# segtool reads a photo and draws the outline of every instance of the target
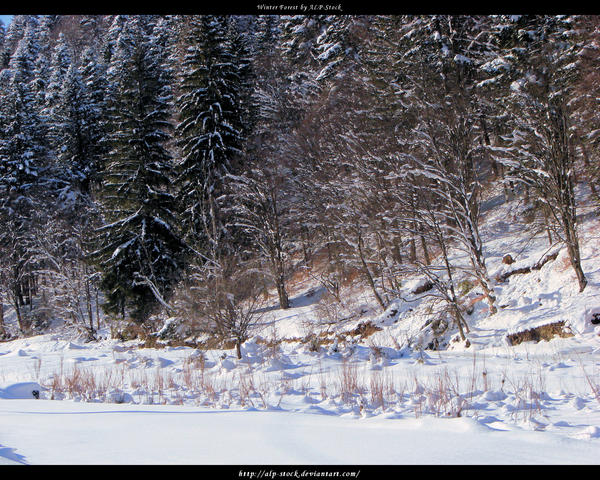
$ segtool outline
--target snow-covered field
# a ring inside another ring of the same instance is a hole
[[[491,200],[485,214],[484,233],[486,260],[492,278],[511,269],[535,264],[548,253],[558,252],[557,259],[530,273],[516,275],[494,286],[499,312],[488,318],[486,304],[478,301],[468,318],[470,347],[451,340],[447,349],[427,350],[431,335],[422,331],[429,303],[410,293],[421,279],[405,281],[406,292],[383,313],[377,312],[367,290],[355,292],[341,314],[350,318],[333,325],[324,323],[320,289],[316,283],[296,284],[290,310],[271,310],[264,316],[265,326],[242,346],[243,359],[237,360],[234,350],[199,351],[186,347],[142,348],[136,343],[108,339],[87,343],[62,331],[0,343],[0,463],[53,464],[312,464],[600,464],[600,327],[590,321],[600,310],[600,223],[595,215],[582,214],[581,242],[584,268],[589,284],[581,295],[561,246],[549,247],[545,234],[526,235],[513,212],[516,206]],[[505,335],[563,320],[574,336],[510,346]],[[347,333],[368,320],[382,329],[363,339]],[[508,252],[516,259],[511,266],[501,262]],[[297,341],[313,333],[315,343]]]
[[[545,433],[516,429],[509,431],[496,430],[470,418],[441,419],[431,418],[403,418],[393,415],[360,419],[277,411],[241,410],[218,410],[201,407],[97,404],[32,400],[2,401],[0,412],[3,443],[0,447],[0,464],[180,464],[265,465],[306,464],[310,465],[469,464],[597,464],[599,449],[598,441],[566,438],[555,433]]]

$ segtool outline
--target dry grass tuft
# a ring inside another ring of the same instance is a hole
[[[507,335],[507,339],[510,345],[514,346],[527,341],[533,341],[538,342],[542,340],[548,341],[557,336],[562,338],[566,338],[574,336],[572,332],[566,327],[564,321],[559,321],[512,334]]]

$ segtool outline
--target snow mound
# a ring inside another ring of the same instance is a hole
[[[268,364],[264,372],[269,372],[283,370],[293,368],[295,367],[287,357],[283,356],[284,357],[273,357],[269,359]]]
[[[157,357],[158,362],[161,368],[164,368],[173,365],[175,362],[166,358],[161,357]]]
[[[584,439],[600,438],[600,428],[596,426],[588,426],[580,431],[579,433],[573,434],[573,438]]]
[[[32,399],[36,398],[33,392],[35,391],[39,393],[42,389],[40,385],[36,382],[22,382],[20,383],[12,384],[3,389],[0,389],[0,399]]]

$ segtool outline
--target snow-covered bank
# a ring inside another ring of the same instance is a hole
[[[173,406],[125,405],[25,400],[0,401],[0,422],[2,426],[0,456],[6,463],[48,464],[356,464],[593,464],[599,461],[600,441],[566,439],[552,434],[527,431],[501,431],[486,427],[468,418],[446,419],[370,418],[360,419],[282,412],[232,411]]]

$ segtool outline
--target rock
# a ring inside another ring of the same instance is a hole
[[[515,261],[511,255],[510,254],[506,254],[502,259],[502,263],[505,264],[509,265],[515,262]]]

